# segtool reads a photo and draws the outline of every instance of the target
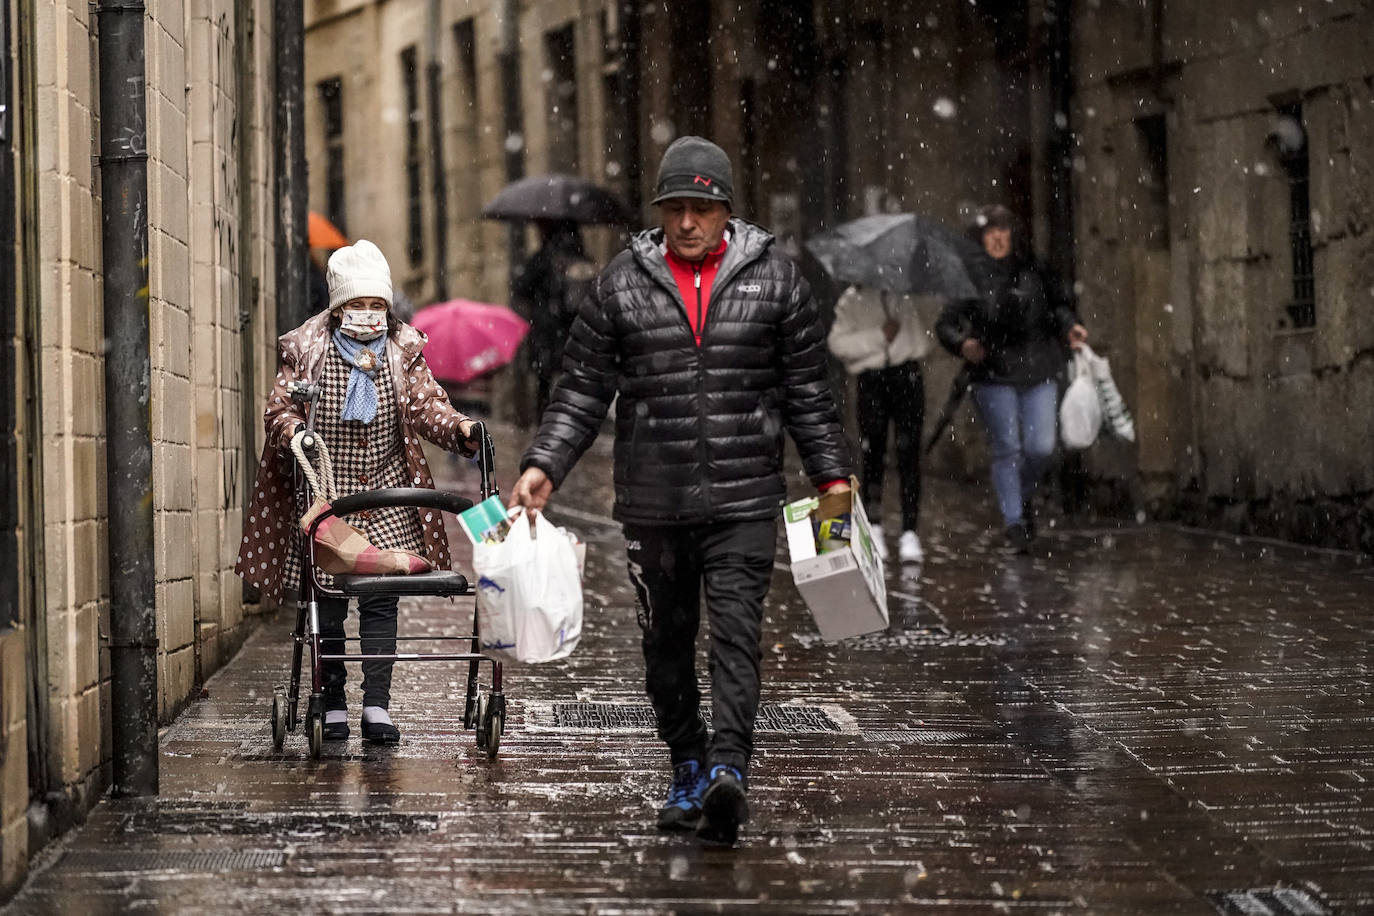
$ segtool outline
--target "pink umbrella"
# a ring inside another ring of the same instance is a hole
[[[435,377],[441,380],[463,384],[509,363],[529,328],[528,322],[506,306],[456,299],[440,304],[431,305],[417,312],[411,324],[428,335],[429,341],[423,351],[427,362]]]

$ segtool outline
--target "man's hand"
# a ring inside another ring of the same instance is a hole
[[[846,481],[841,481],[825,488],[822,492],[826,493],[839,492],[839,493],[852,491],[850,484]]]
[[[1085,327],[1080,324],[1075,324],[1069,329],[1068,336],[1068,342],[1071,349],[1079,349],[1085,344],[1088,338],[1088,332]]]
[[[513,508],[517,506],[523,507],[528,511],[543,510],[555,488],[544,471],[536,467],[530,467],[518,478],[509,496],[508,507]]]
[[[971,337],[964,340],[961,346],[961,355],[968,362],[975,365],[981,363],[986,357],[986,352],[981,342]]]

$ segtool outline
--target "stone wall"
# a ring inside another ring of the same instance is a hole
[[[1140,502],[1157,515],[1348,549],[1374,550],[1374,468],[1369,461],[1374,403],[1373,263],[1367,234],[1374,214],[1369,148],[1374,129],[1374,76],[1365,39],[1374,24],[1369,5],[1342,1],[1301,8],[1286,3],[1162,6],[1157,20],[1148,5],[1103,2],[1085,11],[1079,23],[1078,101],[1074,116],[1081,142],[1077,164],[1078,258],[1083,310],[1139,418],[1139,446],[1096,457],[1094,470],[1104,478],[1128,479]],[[1290,178],[1271,140],[1284,127],[1284,109],[1297,104],[1307,139],[1315,310],[1313,326],[1297,327],[1287,307],[1293,300]],[[1159,169],[1159,150],[1167,153],[1167,169]]]
[[[233,573],[246,488],[244,451],[261,443],[261,429],[245,444],[243,411],[259,416],[274,366],[263,367],[272,351],[271,233],[267,159],[270,110],[270,2],[215,0],[197,5],[151,4],[145,21],[151,378],[159,719],[166,722],[196,695],[203,680],[240,644],[248,630],[241,585]],[[23,594],[21,626],[0,633],[4,668],[0,694],[0,895],[12,890],[33,851],[84,814],[110,782],[109,656],[102,641],[109,628],[101,234],[98,165],[97,42],[93,6],[73,0],[37,0],[17,31],[29,40],[17,57],[33,66],[31,104],[22,101],[16,119],[33,139],[21,152],[21,173],[31,176],[33,194],[21,190],[20,263],[24,263],[20,351],[37,354],[33,371],[38,409],[21,418],[20,440],[42,443],[20,471],[25,518],[42,526],[21,529],[21,557],[39,588]],[[29,772],[26,751],[36,736],[42,772]],[[26,700],[31,684],[38,684],[37,718],[31,720]],[[247,378],[244,347],[250,347],[258,365]]]

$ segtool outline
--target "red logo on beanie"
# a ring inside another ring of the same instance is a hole
[[[699,175],[694,177],[694,184],[699,182],[703,184],[709,188],[712,182],[712,180]]]

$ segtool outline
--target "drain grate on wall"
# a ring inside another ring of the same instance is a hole
[[[865,730],[862,734],[867,741],[929,745],[963,743],[986,743],[1000,740],[1000,735],[992,730],[917,728],[915,729],[887,729]]]
[[[635,730],[654,730],[656,723],[652,708],[646,704],[579,702],[559,702],[552,705],[553,725],[557,728],[610,731]],[[843,728],[821,707],[785,704],[761,704],[756,717],[755,730],[761,732],[812,733],[839,733]],[[711,720],[710,710],[703,708],[701,714],[709,725]]]
[[[282,867],[287,857],[282,851],[238,850],[234,851],[129,851],[121,852],[77,851],[67,852],[59,862],[58,868],[71,871],[108,873],[115,872],[148,871],[204,872],[249,871]]]
[[[1328,916],[1332,912],[1312,894],[1302,888],[1276,887],[1233,891],[1213,891],[1206,894],[1219,913],[1229,916]]]

